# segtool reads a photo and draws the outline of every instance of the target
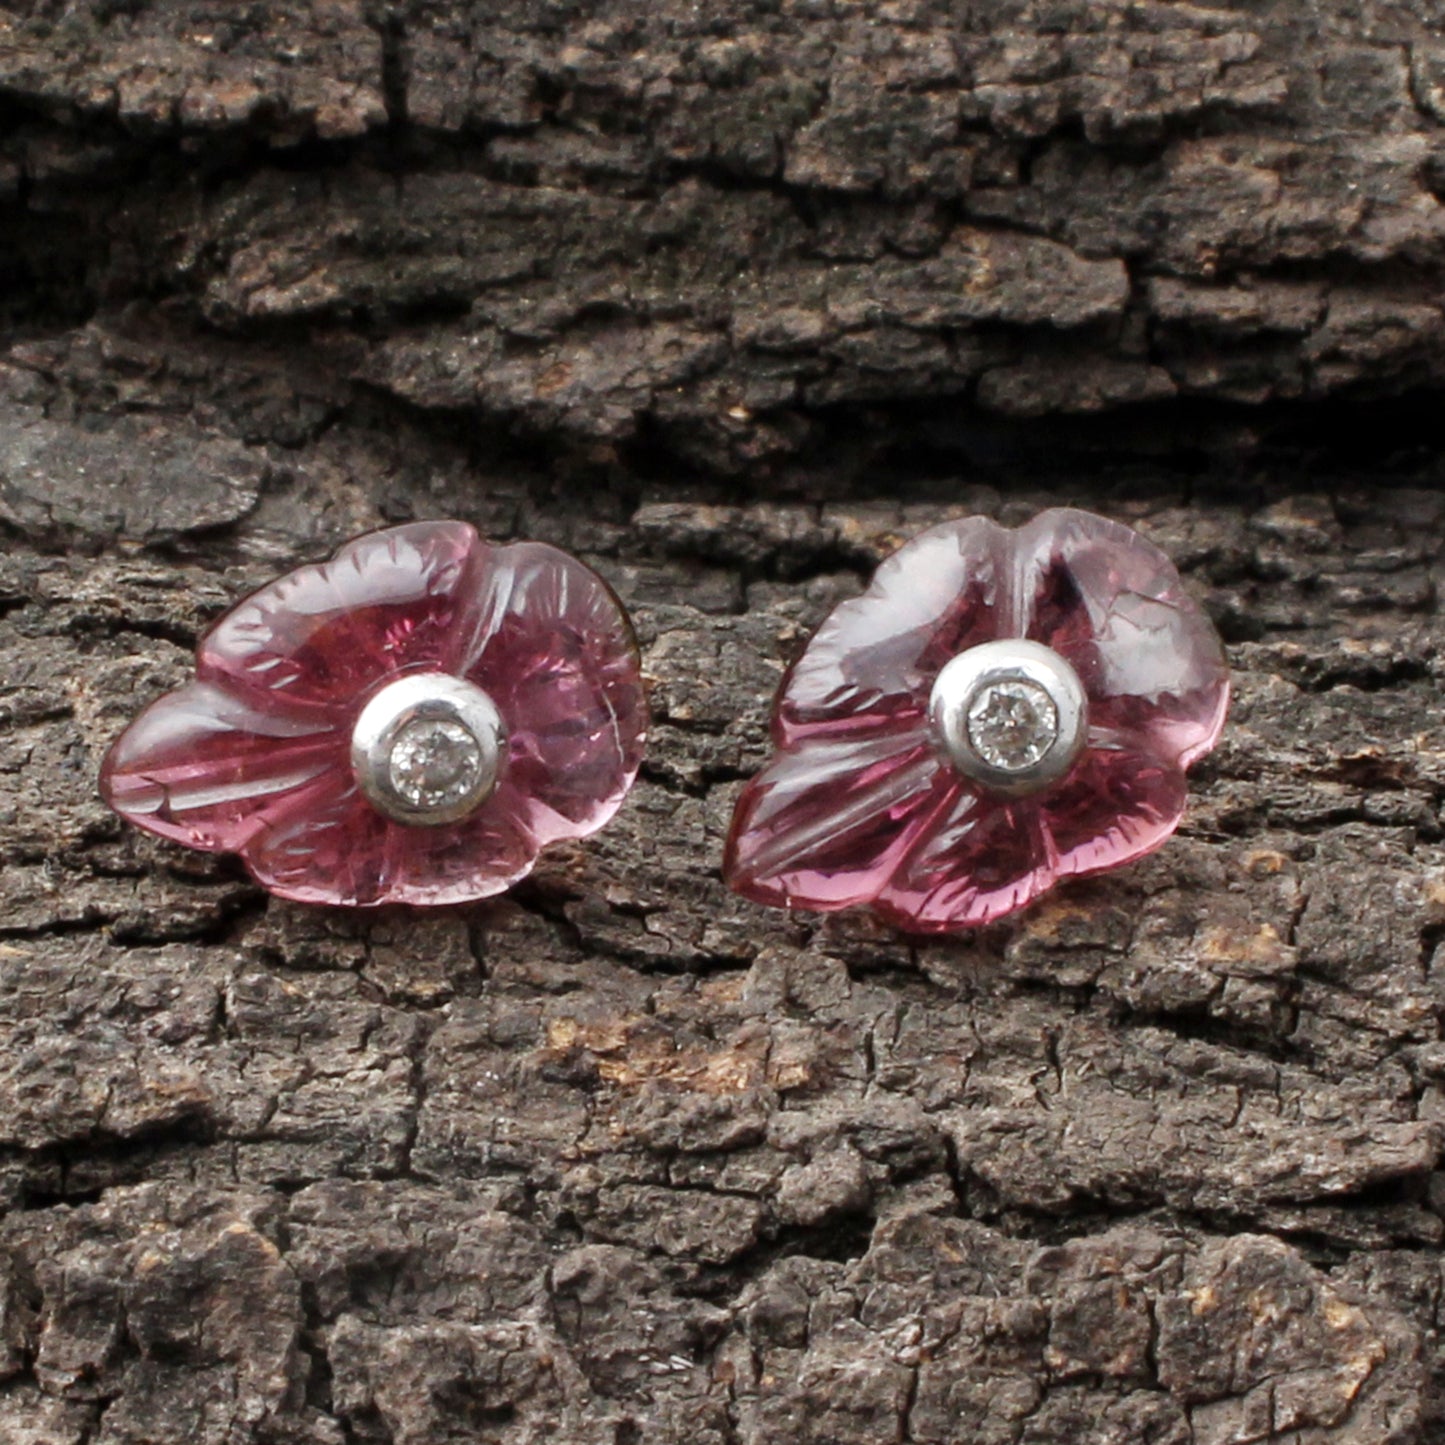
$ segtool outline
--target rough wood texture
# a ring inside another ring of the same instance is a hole
[[[1445,567],[1445,501],[1428,390],[1445,372],[1439,265],[1445,250],[1445,8],[1428,0],[1243,4],[623,0],[481,4],[35,2],[0,9],[0,865],[0,1439],[8,1445],[794,1445],[1424,1445],[1441,1438],[1445,903],[1439,582]],[[732,797],[764,757],[767,698],[810,627],[905,535],[960,509],[1013,517],[1061,500],[1131,520],[1174,554],[1232,642],[1239,704],[1178,841],[1140,868],[1064,889],[1013,926],[917,947],[859,920],[792,918],[732,899],[715,872]],[[136,707],[185,675],[196,632],[244,588],[383,519],[448,514],[579,549],[617,584],[643,635],[657,724],[646,773],[617,823],[497,904],[423,918],[349,916],[268,903],[236,867],[125,832],[94,797],[98,753]]]

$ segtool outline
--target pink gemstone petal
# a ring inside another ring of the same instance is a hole
[[[236,851],[273,819],[285,813],[297,794],[319,777],[346,766],[347,737],[322,721],[299,719],[265,711],[211,683],[194,682],[157,700],[140,714],[111,747],[102,766],[100,786],[106,802],[129,821],[153,833],[202,849]]]
[[[1002,801],[960,789],[953,803],[902,862],[876,899],[879,913],[896,926],[913,932],[941,932],[991,923],[1023,907],[1057,881],[1057,862],[1034,800]]]
[[[1075,509],[1046,510],[1014,535],[1023,569],[1022,597],[1027,636],[1057,650],[1075,667],[1090,698],[1090,724],[1183,769],[1215,747],[1223,727],[1229,696],[1228,670],[1220,638],[1208,618],[1185,590],[1171,561],[1157,548],[1123,525]]]
[[[540,543],[520,543],[492,551],[483,588],[471,612],[460,661],[466,676],[487,692],[509,724],[506,776],[521,798],[528,828],[538,844],[591,834],[613,816],[635,778],[642,759],[648,719],[637,646],[623,608],[607,584],[590,568],[558,549]]]
[[[244,694],[259,707],[349,712],[360,694],[402,669],[452,670],[468,631],[467,610],[479,592],[489,550],[469,524],[452,521],[427,521],[369,533],[345,545],[330,562],[300,567],[251,595],[220,620],[202,640],[198,650],[198,676]]]
[[[352,906],[386,904],[439,905],[464,902],[499,894],[532,869],[539,849],[526,826],[526,799],[505,782],[479,810],[461,823],[439,826],[407,826],[384,818],[361,796],[348,772],[331,772],[294,800],[295,805],[271,827],[256,835],[242,857],[257,880],[278,896],[304,902]]]
[[[825,622],[781,688],[773,720],[779,754],[741,796],[724,869],[734,889],[760,901],[823,909],[870,903],[896,926],[919,932],[945,931],[989,922],[1018,910],[1062,877],[1125,863],[1160,845],[1177,826],[1185,801],[1184,769],[1217,743],[1228,705],[1228,675],[1220,640],[1164,555],[1124,526],[1064,508],[1045,513],[1014,533],[973,518],[925,531],[886,563],[864,596],[841,607]],[[933,682],[948,660],[980,642],[1023,636],[1057,650],[1078,671],[1089,701],[1089,744],[1068,777],[1035,796],[1010,801],[967,784],[935,751],[926,709]],[[929,755],[942,778],[932,792],[892,797],[900,778],[863,755],[838,750],[871,742],[892,759]]]
[[[1181,769],[1131,749],[1115,750],[1092,748],[1084,753],[1069,776],[1054,790],[1037,802],[1057,855],[1059,876],[1085,874],[1129,863],[1157,849],[1175,832],[1186,808],[1187,782]]]
[[[735,814],[723,868],[731,886],[746,897],[776,906],[830,910],[873,901],[920,830],[956,786],[925,736],[852,738],[816,739],[795,751],[782,753],[745,788]]]
[[[102,785],[107,800],[138,826],[199,847],[237,851],[260,882],[281,896],[329,904],[448,903],[494,895],[528,872],[545,842],[588,835],[615,813],[640,766],[647,719],[638,652],[621,604],[598,575],[565,553],[536,543],[490,548],[463,522],[426,522],[370,534],[345,545],[329,563],[300,568],[246,599],[202,638],[197,681],[151,706],[118,741],[105,764]],[[469,676],[488,692],[506,728],[507,748],[495,793],[463,822],[435,826],[386,818],[358,790],[350,763],[351,731],[363,706],[382,684],[422,671]]]
[[[925,531],[882,563],[864,594],[837,607],[820,628],[785,680],[774,716],[774,737],[784,747],[807,737],[870,733],[916,727],[924,718],[934,677],[953,654],[998,636],[996,608],[1003,579],[1000,574],[1009,535],[986,518],[974,518]]]

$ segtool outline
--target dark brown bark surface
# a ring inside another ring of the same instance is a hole
[[[0,1434],[2,1445],[1197,1445],[1424,1445],[1441,1439],[1445,872],[1439,585],[1445,566],[1445,483],[1434,449],[1445,334],[1437,279],[1445,244],[1445,7],[1423,0],[1249,4],[788,0],[246,5],[41,0],[0,9]],[[717,868],[738,783],[764,761],[770,692],[812,625],[906,535],[961,510],[1016,519],[1060,501],[1131,520],[1173,554],[1231,642],[1238,705],[1177,840],[1142,866],[1063,889],[1016,922],[958,940],[912,943],[858,918],[787,917],[732,898]],[[121,828],[94,795],[99,754],[133,711],[186,674],[197,631],[250,585],[385,520],[443,514],[577,549],[614,581],[640,628],[656,722],[644,775],[615,824],[496,903],[427,916],[353,916],[270,902],[231,861],[182,852]]]

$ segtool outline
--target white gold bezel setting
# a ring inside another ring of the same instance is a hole
[[[431,826],[457,822],[472,814],[493,792],[500,777],[506,737],[505,723],[488,694],[473,684],[449,674],[422,672],[405,675],[382,687],[364,706],[353,727],[350,751],[353,772],[360,790],[378,811],[395,821],[412,825]],[[434,802],[418,802],[404,792],[396,776],[398,746],[415,725],[432,721],[452,724],[464,730],[476,744],[476,756],[466,788],[454,797]]]
[[[996,794],[1019,798],[1039,791],[1062,779],[1074,765],[1088,738],[1088,700],[1075,669],[1054,650],[1026,639],[1003,639],[974,646],[948,661],[934,682],[928,712],[935,734],[951,763],[961,772]],[[1043,691],[1054,709],[1052,741],[1027,762],[1015,767],[1001,766],[981,754],[972,735],[971,715],[981,697],[1001,685],[1021,683]]]

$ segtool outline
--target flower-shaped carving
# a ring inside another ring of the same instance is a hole
[[[199,642],[195,679],[149,706],[112,745],[101,771],[102,795],[117,812],[143,829],[203,850],[237,852],[257,879],[276,895],[309,902],[353,905],[454,903],[496,894],[528,873],[545,844],[589,835],[614,815],[640,767],[647,718],[636,644],[621,605],[602,579],[575,558],[542,543],[490,546],[466,523],[439,520],[399,526],[356,538],[326,563],[301,567],[251,595],[218,621]],[[377,734],[390,745],[370,793],[363,785],[361,736],[383,693],[400,700]],[[413,705],[439,693],[444,712]]]
[[[924,532],[882,563],[866,593],[837,607],[790,670],[776,700],[772,730],[778,753],[738,800],[724,870],[736,891],[761,903],[820,911],[865,905],[907,932],[942,932],[991,922],[1026,905],[1061,878],[1112,868],[1155,850],[1175,831],[1185,807],[1187,767],[1214,747],[1224,724],[1230,682],[1220,639],[1164,554],[1125,526],[1077,510],[1057,508],[1012,531],[981,517],[950,522]],[[954,698],[948,678],[962,670],[975,680],[988,672],[973,665],[1000,650],[1046,668]],[[1078,727],[1072,744],[1055,737],[1070,709]],[[1038,763],[1056,741],[1060,762],[1051,774]],[[1009,787],[1007,768],[1017,765],[1028,786]],[[1061,676],[1071,696],[1047,690]]]

